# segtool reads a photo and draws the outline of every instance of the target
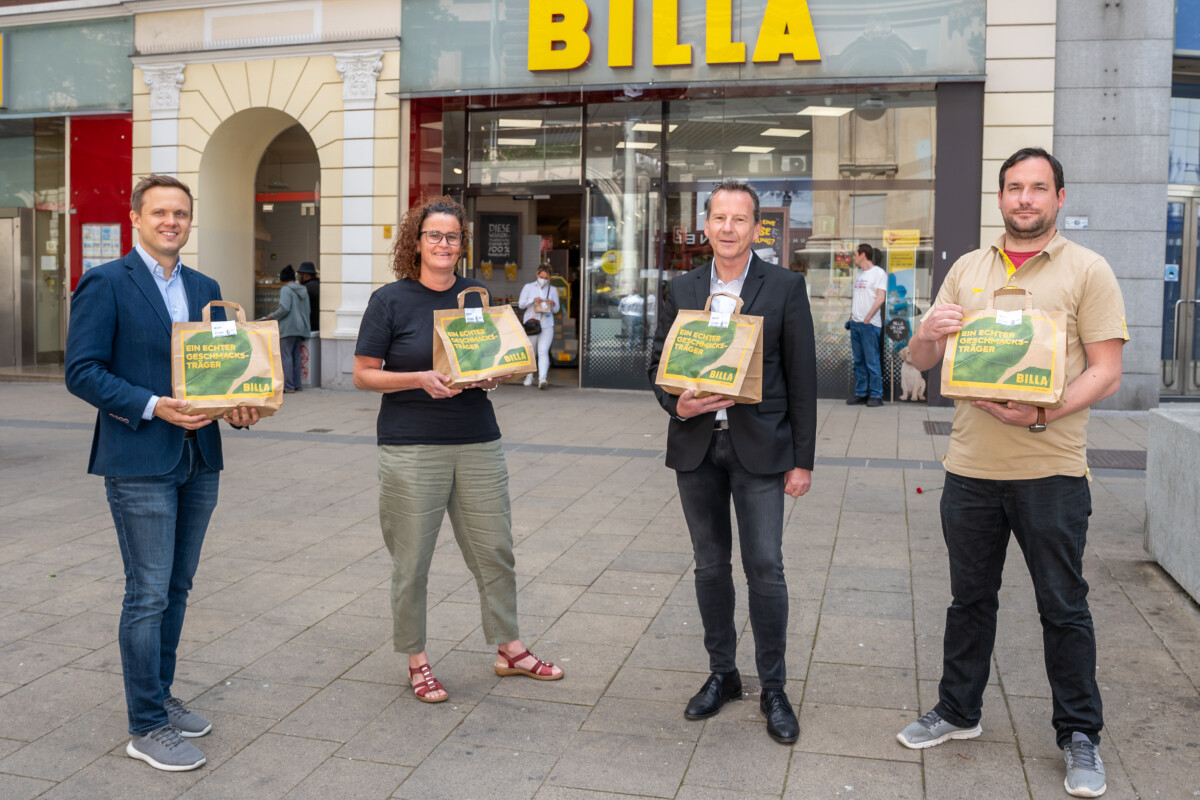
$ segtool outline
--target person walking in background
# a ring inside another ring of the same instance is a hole
[[[285,380],[284,393],[300,392],[302,380],[301,341],[310,337],[310,303],[308,291],[295,282],[295,273],[290,263],[280,273],[279,277],[283,285],[280,291],[279,306],[266,317],[279,322],[281,357]]]
[[[222,298],[216,281],[182,265],[179,253],[190,237],[193,204],[189,188],[173,176],[152,175],[140,180],[132,192],[130,217],[140,242],[122,259],[85,271],[72,298],[65,367],[66,389],[98,409],[88,471],[103,477],[125,572],[125,590],[118,635],[130,735],[125,753],[163,771],[188,771],[204,765],[206,756],[188,740],[208,734],[211,723],[171,694],[182,625],[207,526],[217,502],[219,477],[223,464],[219,427],[204,415],[187,415],[178,410],[187,403],[172,398],[171,323],[199,320],[206,304]],[[240,408],[223,416],[230,425],[243,428],[259,421],[257,409]]]
[[[549,268],[540,265],[536,273],[536,280],[527,284],[522,288],[518,302],[519,308],[524,310],[523,320],[526,326],[526,332],[535,348],[538,368],[538,389],[546,389],[548,385],[549,353],[554,336],[554,316],[561,306],[557,289],[549,283]],[[533,375],[525,377],[524,386],[532,385]],[[531,321],[536,322],[536,333],[531,332]]]
[[[301,263],[297,271],[297,281],[304,287],[308,294],[310,302],[310,315],[311,331],[314,337],[319,333],[320,325],[320,281],[313,262],[307,261]]]
[[[880,341],[882,329],[882,308],[886,299],[888,280],[886,272],[874,264],[875,251],[870,244],[859,244],[854,255],[854,262],[860,271],[855,277],[852,296],[851,317],[847,324],[851,337],[855,386],[855,396],[846,402],[851,405],[866,404],[869,408],[882,406],[882,377],[880,353]]]
[[[407,655],[409,679],[416,699],[429,703],[445,702],[449,694],[433,674],[426,651],[426,599],[429,568],[443,518],[448,512],[458,546],[477,583],[485,641],[499,647],[493,671],[502,676],[523,675],[539,680],[558,680],[563,670],[530,654],[519,639],[508,473],[495,414],[486,392],[497,388],[504,377],[488,379],[461,389],[449,388],[450,377],[433,370],[434,311],[457,308],[461,291],[484,284],[455,274],[469,229],[465,208],[448,197],[423,200],[408,211],[400,227],[393,254],[393,271],[398,279],[372,293],[362,319],[354,357],[353,378],[355,387],[383,394],[377,426],[380,489],[379,515],[383,538],[393,562],[391,598],[394,650]]]
[[[1065,311],[1068,317],[1065,404],[1053,410],[1020,403],[956,400],[940,512],[949,557],[951,602],[946,614],[939,701],[932,710],[897,734],[900,743],[913,750],[981,735],[981,705],[994,648],[1002,573],[1010,536],[1015,535],[1031,576],[1043,633],[1044,660],[1052,694],[1052,723],[1066,762],[1065,788],[1072,796],[1097,797],[1106,791],[1105,771],[1098,749],[1103,724],[1101,695],[1096,679],[1096,640],[1082,567],[1091,505],[1086,449],[1086,425],[1091,405],[1115,393],[1121,384],[1123,345],[1128,340],[1122,294],[1111,267],[1101,256],[1063,238],[1056,228],[1056,216],[1066,200],[1062,164],[1042,148],[1025,148],[1013,154],[1000,167],[998,202],[1006,232],[990,246],[964,255],[953,266],[909,345],[915,367],[926,370],[942,360],[949,336],[961,330],[965,310],[985,309],[997,289],[1016,284],[1033,295],[1043,311]]]
[[[666,338],[679,309],[704,309],[707,298],[718,291],[737,295],[745,302],[741,313],[763,317],[762,403],[740,404],[716,394],[698,400],[691,389],[677,397],[654,385],[657,400],[670,416],[665,464],[676,471],[679,497],[694,548],[695,588],[711,675],[687,705],[684,716],[695,721],[716,715],[725,702],[742,697],[742,684],[736,661],[735,593],[731,567],[732,547],[731,498],[736,512],[742,564],[746,575],[758,674],[762,689],[760,704],[770,738],[782,743],[796,742],[800,727],[786,693],[785,655],[789,606],[782,551],[785,494],[795,498],[809,491],[815,455],[817,388],[813,326],[803,277],[764,262],[750,250],[761,224],[760,200],[751,184],[729,178],[716,186],[705,203],[705,232],[715,252],[710,266],[695,269],[671,280],[663,296],[648,372],[653,385]]]

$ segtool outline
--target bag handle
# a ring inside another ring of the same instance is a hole
[[[459,311],[464,311],[465,307],[464,303],[468,294],[477,293],[482,295],[481,301],[483,308],[487,308],[490,304],[490,296],[486,288],[480,287],[471,287],[460,292],[457,298]]]
[[[237,322],[245,324],[246,320],[245,314],[240,304],[232,301],[217,300],[215,301],[210,301],[202,310],[201,318],[202,322],[210,322],[211,314],[210,309],[215,306],[223,307],[233,309],[236,315]]]
[[[990,310],[995,310],[995,301],[997,297],[1014,296],[1022,295],[1025,297],[1024,306],[1025,311],[1031,311],[1033,307],[1033,298],[1032,294],[1021,288],[1012,286],[1006,286],[994,292],[988,306]]]
[[[744,302],[740,296],[725,292],[717,292],[710,295],[706,300],[704,311],[711,313],[711,304],[713,297],[720,296],[727,297],[734,300],[736,304],[733,314],[740,314]]]

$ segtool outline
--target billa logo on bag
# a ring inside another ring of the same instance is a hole
[[[679,328],[667,358],[664,376],[673,378],[693,379],[700,384],[710,383],[725,389],[733,388],[750,354],[744,349],[731,352],[730,347],[734,342],[738,324],[732,321],[725,327],[710,327],[708,321],[698,320],[686,323]],[[750,325],[751,332],[758,326]]]
[[[238,330],[234,336],[214,337],[210,330],[181,335],[184,381],[184,400],[233,395],[263,397],[273,394],[276,378],[274,374],[253,377],[249,380],[241,380],[249,368],[254,348],[251,336],[258,337],[261,349],[269,347],[269,337],[267,333]]]
[[[460,373],[464,378],[498,366],[520,367],[532,365],[531,354],[524,345],[510,349],[498,358],[502,345],[500,332],[492,315],[484,312],[482,323],[470,323],[465,317],[442,320],[443,329],[453,351]],[[499,316],[500,323],[511,327],[511,323],[507,316]]]
[[[962,330],[948,339],[943,365],[941,393],[947,398],[1006,402],[1010,400],[1054,409],[1063,403],[1066,361],[1066,318],[1064,312],[1047,312],[1033,308],[1033,296],[1015,286],[995,291],[986,309],[965,312]],[[1007,311],[994,308],[997,297],[1019,297],[1023,301],[1024,309]]]
[[[679,395],[690,388],[699,399],[713,393],[731,398],[739,403],[757,403],[761,401],[762,381],[762,317],[740,314],[743,302],[737,295],[718,293],[707,298],[704,311],[684,309],[679,310],[664,341],[663,353],[658,366],[655,383],[670,394]],[[732,312],[715,312],[711,310],[713,297],[722,296],[735,308]]]
[[[247,322],[241,306],[229,301],[212,301],[202,309],[202,319],[197,322],[172,323],[172,374],[173,396],[188,403],[179,410],[187,414],[204,414],[213,420],[238,407],[257,408],[260,417],[270,416],[281,407],[283,390],[279,343],[278,324],[273,320]],[[236,320],[211,322],[212,307],[231,309],[235,314]]]
[[[451,378],[450,388],[462,388],[493,377],[513,378],[537,371],[533,349],[522,325],[509,305],[489,306],[489,294],[483,287],[472,287],[459,292],[456,308],[434,310],[433,368]],[[481,307],[465,308],[465,300],[469,294],[480,294]]]

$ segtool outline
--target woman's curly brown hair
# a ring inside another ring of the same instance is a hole
[[[455,217],[459,222],[463,238],[463,251],[465,254],[467,238],[471,235],[466,209],[447,195],[440,197],[423,197],[406,213],[401,223],[392,252],[392,268],[396,278],[420,279],[420,258],[419,235],[425,219],[432,214],[447,214]]]

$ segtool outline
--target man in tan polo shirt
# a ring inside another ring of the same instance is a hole
[[[1064,405],[1052,410],[1013,402],[957,401],[941,505],[942,528],[949,555],[952,601],[947,611],[938,705],[897,735],[901,744],[915,750],[981,735],[981,706],[995,640],[998,598],[1009,535],[1015,535],[1031,574],[1042,624],[1045,663],[1053,699],[1052,723],[1066,760],[1065,790],[1075,797],[1098,797],[1107,789],[1098,747],[1103,720],[1101,699],[1095,677],[1096,642],[1081,565],[1091,507],[1086,458],[1086,424],[1090,406],[1116,392],[1120,385],[1123,344],[1127,339],[1122,296],[1112,269],[1102,257],[1061,237],[1054,224],[1066,197],[1061,163],[1041,148],[1025,148],[1012,155],[1000,168],[998,201],[1006,231],[993,245],[964,255],[954,265],[909,345],[914,365],[924,371],[942,360],[948,336],[961,330],[964,311],[984,308],[995,289],[1014,285],[1031,292],[1039,309],[1067,312],[1067,386]]]

